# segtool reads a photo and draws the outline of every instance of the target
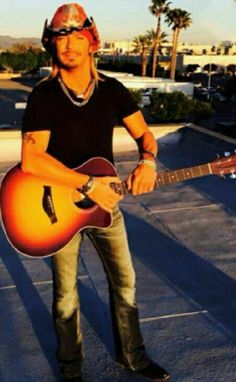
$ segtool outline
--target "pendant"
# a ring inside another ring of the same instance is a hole
[[[84,100],[84,98],[80,96],[76,96],[77,101],[79,102],[83,102]]]

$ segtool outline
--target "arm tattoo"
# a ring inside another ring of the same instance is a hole
[[[35,144],[36,142],[32,135],[34,134],[30,133],[24,133],[23,135],[23,139],[25,143],[28,143]]]

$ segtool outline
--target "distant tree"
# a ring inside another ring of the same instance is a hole
[[[236,64],[229,64],[227,67],[227,71],[232,73],[234,76],[236,72]]]
[[[157,61],[157,56],[158,48],[160,44],[161,28],[161,17],[162,15],[167,13],[169,9],[169,5],[172,3],[167,0],[152,0],[151,4],[149,7],[150,12],[157,18],[157,25],[154,38],[153,41],[152,64],[152,77],[156,77],[155,76]]]
[[[0,54],[0,66],[2,70],[9,72],[13,72],[14,60],[14,55],[12,53],[8,52],[4,52]]]
[[[2,68],[8,72],[18,72],[25,73],[34,70],[38,67],[38,60],[37,55],[31,52],[20,53],[18,54],[10,52],[5,52],[0,55],[0,64]]]
[[[147,57],[149,53],[150,49],[152,45],[152,41],[149,35],[149,34],[146,33],[145,35],[139,35],[135,37],[133,41],[133,45],[134,49],[132,50],[136,53],[139,53],[141,56],[141,74],[142,76],[146,76],[147,64]]]
[[[17,72],[26,73],[31,71],[37,68],[38,64],[38,60],[36,55],[34,53],[30,52],[26,52],[16,55],[15,56],[15,64],[13,70]]]
[[[200,66],[199,64],[188,64],[186,68],[186,72],[194,73]]]
[[[184,121],[197,121],[208,118],[212,113],[212,109],[211,104],[205,102],[205,103],[199,101],[188,97],[182,92],[177,91],[170,93],[159,93],[155,90],[150,97],[151,104],[148,108],[150,116],[156,120],[165,122]]]
[[[51,57],[49,53],[45,51],[40,50],[37,54],[38,63],[38,67],[50,66],[51,62]]]
[[[159,44],[157,50],[159,55],[162,55],[162,52],[163,44],[167,43],[169,41],[165,38],[169,35],[165,32],[161,32],[159,38]],[[152,41],[153,47],[154,45],[155,40],[156,36],[156,33],[154,29],[153,28],[149,30],[148,29],[147,33]],[[158,64],[158,54],[157,56],[156,65]],[[153,54],[153,48],[152,50],[152,56]]]
[[[190,103],[189,117],[189,121],[194,122],[196,122],[195,123],[208,118],[213,114],[213,109],[211,103],[207,102],[203,102],[196,99],[192,99]]]
[[[159,64],[159,56],[163,55],[162,54],[163,43],[164,44],[168,42],[169,41],[165,38],[168,36],[166,32],[161,32],[159,39],[158,52],[156,63],[156,69],[154,78],[157,74],[160,75],[160,70],[161,68]],[[147,31],[147,33],[152,41],[152,47],[153,47],[155,39],[156,33],[154,29],[151,29]],[[152,74],[153,65],[152,67],[153,59],[153,50],[152,48],[151,61],[151,77],[153,73]]]
[[[217,71],[218,67],[219,66],[213,63],[212,64],[210,63],[205,65],[204,64],[203,70],[209,72],[209,71],[213,72]]]
[[[141,90],[137,89],[130,89],[130,92],[136,103],[136,104],[140,104],[142,100],[142,94]]]
[[[229,55],[230,51],[230,50],[233,46],[233,45],[232,41],[224,41],[220,44],[221,46],[222,48],[223,46],[224,52],[225,55]]]
[[[173,35],[172,52],[171,63],[170,78],[173,79],[175,78],[176,64],[177,53],[178,43],[179,36],[181,29],[185,29],[189,27],[191,25],[192,21],[190,13],[184,10],[177,8],[168,11],[166,15],[166,21],[170,27],[172,24]]]
[[[26,53],[30,51],[30,52],[35,53],[40,53],[38,52],[42,51],[41,47],[37,45],[29,43],[14,43],[10,51],[14,53]]]

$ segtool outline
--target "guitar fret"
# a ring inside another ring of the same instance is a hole
[[[184,181],[190,179],[207,175],[211,174],[210,173],[209,166],[208,162],[207,164],[187,168],[183,169],[180,169],[172,171],[161,172],[157,174],[156,186],[158,187]],[[119,183],[115,183],[115,182],[110,184],[114,191],[121,195],[126,195],[124,194],[128,193],[128,188],[126,182]]]
[[[165,184],[163,176],[163,173],[158,173],[157,176],[156,183],[157,187],[160,186],[164,185]]]
[[[207,164],[203,164],[205,165],[201,165],[193,167],[182,169],[172,171],[168,171],[160,173],[158,173],[157,178],[157,186],[162,186],[183,181],[194,178],[203,176],[208,175],[210,174],[209,165]]]
[[[110,185],[113,190],[117,193],[121,195],[127,194],[128,190],[126,182],[117,183],[113,182],[111,182]]]

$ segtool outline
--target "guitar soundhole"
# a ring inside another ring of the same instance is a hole
[[[91,198],[86,197],[84,199],[78,202],[73,203],[79,208],[82,209],[88,209],[94,206],[95,203],[90,199]]]

